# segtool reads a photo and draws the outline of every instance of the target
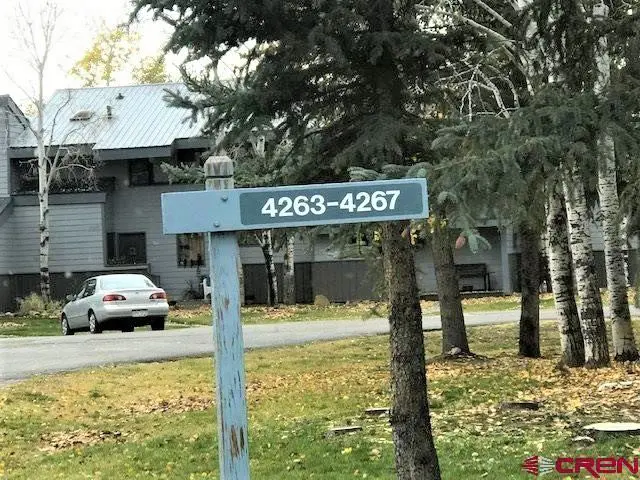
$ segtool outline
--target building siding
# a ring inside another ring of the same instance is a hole
[[[11,272],[11,261],[12,231],[10,218],[0,226],[0,274],[6,274]]]
[[[112,271],[105,265],[106,233],[145,233],[148,271],[172,297],[181,298],[187,289],[198,289],[202,276],[208,276],[208,258],[203,268],[177,266],[177,236],[163,234],[160,195],[165,192],[199,190],[203,185],[168,185],[130,186],[127,161],[104,161],[98,173],[98,177],[115,177],[114,190],[108,194],[104,204],[52,205],[51,210],[51,272],[61,274],[70,273],[79,278],[82,272]],[[311,242],[300,237],[296,243],[296,262],[305,273],[305,280],[300,283],[298,301],[309,301],[313,295],[325,294],[333,301],[346,301],[376,297],[373,287],[374,280],[363,259],[343,259],[325,235]],[[14,275],[38,274],[38,206],[16,206],[11,216],[0,228],[0,274]],[[508,235],[502,243],[499,230],[494,227],[481,227],[479,231],[492,247],[473,254],[468,245],[455,251],[455,263],[460,264],[483,263],[487,265],[492,290],[501,290],[504,284],[502,262],[505,257],[502,247],[506,245],[513,281],[517,281],[517,254],[518,248],[517,235]],[[266,280],[262,250],[257,246],[245,246],[240,249],[242,261],[246,266],[247,283],[253,301],[261,302],[266,300]],[[429,245],[416,249],[416,268],[420,292],[426,294],[436,292],[437,284]],[[481,278],[462,279],[459,284],[479,291],[484,286]],[[594,222],[592,233],[595,251],[602,250],[601,232]],[[278,251],[274,259],[280,271],[284,251]]]
[[[103,204],[54,205],[50,206],[50,272],[78,272],[104,269],[104,253]],[[37,206],[15,206],[12,215],[5,224],[9,232],[10,273],[18,274],[39,272],[39,232],[38,225],[39,211]]]
[[[196,288],[200,282],[200,275],[208,274],[208,256],[205,251],[205,266],[200,271],[195,267],[178,267],[177,262],[177,235],[163,235],[162,227],[161,205],[160,201],[162,193],[180,190],[194,189],[203,187],[184,185],[177,186],[165,185],[154,186],[118,188],[111,195],[112,209],[113,213],[111,221],[114,233],[145,233],[147,263],[151,274],[159,277],[161,286],[172,296],[179,296],[191,286]]]
[[[9,195],[9,164],[8,153],[9,129],[7,123],[8,113],[0,103],[0,197],[5,197]]]

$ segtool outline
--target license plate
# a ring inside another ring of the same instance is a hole
[[[132,312],[132,316],[135,317],[145,317],[148,315],[148,311],[146,310],[133,310]]]

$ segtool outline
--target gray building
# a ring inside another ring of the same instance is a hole
[[[50,264],[53,296],[60,298],[72,291],[89,275],[110,272],[141,272],[150,276],[174,298],[179,299],[189,292],[199,292],[202,277],[208,274],[208,260],[203,235],[162,235],[160,196],[164,192],[201,189],[202,185],[170,185],[160,164],[200,164],[209,141],[201,135],[202,120],[190,121],[187,111],[169,107],[164,99],[167,89],[187,93],[182,83],[59,90],[53,96],[46,107],[45,124],[49,146],[54,150],[60,148],[96,162],[95,181],[87,182],[81,172],[63,175],[52,185],[50,223],[51,227]],[[0,310],[15,308],[15,299],[39,290],[37,172],[34,166],[36,142],[21,111],[9,96],[0,96]],[[366,262],[360,258],[340,258],[326,236],[312,242],[298,241],[296,248],[297,301],[312,302],[315,295],[322,294],[336,302],[374,298],[374,282]],[[486,290],[510,292],[517,283],[517,242],[510,229],[500,229],[493,223],[478,228],[492,248],[474,254],[467,246],[456,251],[456,263],[461,266],[460,286],[466,290]],[[245,271],[246,299],[248,303],[266,303],[266,276],[260,247],[248,245],[240,248]],[[418,279],[421,292],[430,293],[436,290],[435,276],[429,248],[417,247],[416,256]],[[282,252],[275,257],[281,278]],[[594,241],[599,247],[602,238],[595,235]]]

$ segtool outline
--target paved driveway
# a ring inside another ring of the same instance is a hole
[[[108,332],[101,335],[77,334],[73,336],[6,338],[0,340],[0,385],[27,378],[34,375],[73,370],[100,365],[164,360],[183,357],[209,355],[213,352],[212,330],[209,326],[159,331],[143,331],[130,333]],[[243,328],[245,348],[259,348],[298,344],[344,338],[388,333],[389,329],[387,319],[370,319],[366,320],[341,320],[281,323],[265,325],[248,325]],[[516,322],[519,318],[519,311],[465,314],[467,326]],[[440,329],[440,316],[428,316],[423,319],[424,330]],[[555,318],[554,310],[542,310],[540,318],[547,319]]]

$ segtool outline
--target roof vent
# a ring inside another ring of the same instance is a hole
[[[77,112],[70,118],[70,121],[85,121],[89,120],[93,116],[94,112],[89,110],[81,110]]]
[[[107,115],[107,119],[112,119],[112,107],[109,105],[107,105],[106,108]]]
[[[116,97],[117,100],[121,100],[124,99],[124,96],[120,91]]]

